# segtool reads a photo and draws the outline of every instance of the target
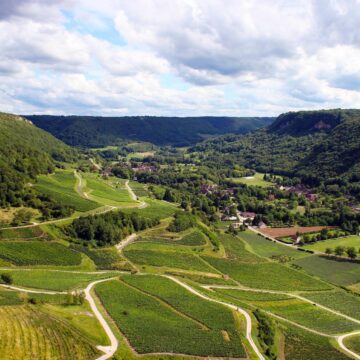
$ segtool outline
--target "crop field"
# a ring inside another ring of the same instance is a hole
[[[50,359],[74,359],[85,360],[97,358],[98,351],[93,344],[73,328],[58,319],[38,310],[34,307],[26,306],[6,306],[0,308],[0,359],[37,359],[41,360]]]
[[[347,315],[360,320],[360,297],[347,292],[342,290],[336,290],[338,291],[314,292],[301,294],[301,296],[332,309],[333,309]]]
[[[198,230],[195,230],[185,235],[179,240],[173,242],[176,244],[190,246],[197,246],[206,245],[206,237],[202,232]]]
[[[286,323],[281,323],[282,330],[285,336],[285,345],[284,354],[286,359],[297,360],[331,360],[345,360],[349,358],[331,345],[329,338],[312,333]]]
[[[322,256],[312,255],[304,258],[295,260],[293,263],[299,266],[308,272],[328,281],[338,285],[351,285],[360,282],[360,265],[357,263],[332,259],[328,257]]]
[[[192,311],[192,317],[183,312],[179,309],[186,308],[186,302],[190,300],[184,297],[184,303],[180,304],[182,300],[180,299],[176,302],[177,308],[156,296],[151,296],[135,288],[118,281],[111,281],[96,285],[96,292],[107,310],[138,353],[159,353],[166,352],[204,356],[245,357],[245,353],[234,325],[231,312],[217,308],[218,314],[214,314],[211,305],[201,300],[191,299],[194,309],[186,311]],[[171,286],[167,291],[162,283],[161,294],[173,299],[174,293],[179,292],[181,298],[182,290]],[[219,320],[220,324],[215,324],[210,320]],[[221,328],[227,318],[225,329]],[[211,328],[206,324],[211,322]],[[220,316],[225,317],[223,321]]]
[[[136,195],[136,196],[141,197],[145,197],[149,195],[148,191],[146,190],[146,186],[143,184],[135,181],[131,181],[130,180],[129,185]]]
[[[356,235],[352,235],[352,236],[343,237],[321,241],[319,241],[313,244],[310,244],[303,247],[307,248],[305,249],[316,250],[324,253],[327,248],[330,248],[334,250],[337,246],[350,247],[355,247],[356,250],[360,249],[360,236]]]
[[[59,171],[54,174],[50,175],[45,175],[39,176],[37,182],[34,186],[40,192],[50,196],[55,200],[61,204],[66,205],[73,206],[76,211],[84,212],[95,209],[100,205],[95,202],[87,199],[80,196],[75,189],[76,184],[76,180],[73,173],[69,171]]]
[[[122,209],[123,212],[129,213],[134,212],[139,214],[145,217],[153,219],[154,218],[164,219],[173,216],[176,211],[177,211],[177,207],[173,204],[159,200],[152,199],[145,197],[140,199],[143,200],[149,205],[142,209]]]
[[[149,265],[157,267],[176,268],[187,270],[193,270],[203,272],[214,272],[214,270],[204,262],[197,256],[190,253],[186,253],[173,251],[164,251],[162,252],[150,250],[133,249],[129,250],[125,250],[124,255],[128,258],[134,263],[140,265]]]
[[[47,269],[46,270],[40,269],[32,269],[30,270],[0,270],[0,273],[10,274],[14,280],[12,284],[31,288],[46,289],[58,291],[63,291],[82,288],[92,281],[109,277],[116,276],[116,274],[112,273],[87,274],[78,272],[54,271]]]
[[[318,232],[325,228],[331,229],[335,227],[327,226],[320,226],[302,227],[294,226],[296,227],[276,228],[270,228],[259,229],[259,230],[262,234],[276,238],[287,237],[295,235],[298,233],[302,234],[314,232]]]
[[[64,266],[79,265],[81,262],[81,257],[80,253],[74,251],[56,242],[51,242],[27,240],[28,241],[22,241],[0,242],[0,258],[19,266],[32,265],[45,265]]]
[[[352,336],[345,339],[344,342],[345,346],[351,350],[358,354],[360,354],[360,335],[354,335],[356,336]]]
[[[232,260],[227,260],[208,257],[204,257],[202,258],[223,273],[228,275],[235,280],[239,281],[242,285],[254,288],[276,290],[292,291],[329,289],[328,285],[313,278],[312,277],[294,270],[288,267],[275,263],[271,262],[255,264],[247,263],[242,263]]]
[[[300,258],[308,255],[308,254],[286,246],[267,240],[255,233],[251,231],[240,232],[239,237],[244,240],[251,250],[258,255],[264,257],[277,257],[286,256],[290,258]]]
[[[254,176],[248,177],[234,178],[230,178],[229,180],[235,183],[238,183],[255,186],[266,187],[274,186],[274,184],[263,179],[264,174],[260,173],[256,173]]]
[[[116,188],[108,184],[92,175],[87,174],[83,176],[86,181],[86,188],[87,192],[91,198],[101,204],[106,205],[117,206],[126,204],[133,203],[133,201],[130,196],[126,188],[123,186]]]
[[[38,238],[44,236],[44,232],[40,227],[36,226],[34,227],[23,228],[13,229],[6,229],[0,230],[0,240],[21,240]]]

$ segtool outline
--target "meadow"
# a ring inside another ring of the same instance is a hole
[[[357,252],[360,248],[360,236],[356,235],[351,235],[353,236],[349,236],[331,239],[322,241],[318,241],[313,244],[310,244],[303,247],[310,250],[317,250],[315,251],[325,252],[326,249],[329,248],[333,250],[338,246],[349,247],[354,247]]]
[[[227,179],[237,184],[244,184],[253,186],[266,187],[274,186],[274,184],[268,181],[265,181],[263,178],[264,174],[262,173],[255,173],[255,175],[250,177],[233,178]]]
[[[19,240],[32,239],[42,237],[46,235],[46,238],[50,237],[46,234],[45,235],[44,232],[39,226],[35,226],[33,227],[22,228],[10,229],[4,229],[0,230],[0,240]]]
[[[19,266],[36,265],[72,266],[80,265],[82,259],[80,253],[74,251],[56,242],[36,241],[29,240],[25,241],[12,241],[0,242],[0,258],[13,264]]]
[[[67,170],[65,171],[58,171],[54,174],[48,175],[42,175],[37,178],[37,181],[34,186],[40,192],[50,196],[55,200],[61,204],[71,206],[77,211],[84,212],[92,210],[100,206],[96,202],[83,198],[79,194],[75,189],[76,184],[76,180],[74,175],[72,171]]]
[[[329,257],[313,255],[292,261],[295,265],[299,266],[309,273],[317,276],[325,280],[338,285],[346,286],[354,284],[360,282],[360,268],[359,264],[354,262],[331,259]]]
[[[231,312],[226,317],[230,322],[226,324],[228,332],[223,332],[213,323],[210,329],[202,318],[194,318],[180,311],[179,298],[177,308],[154,295],[149,295],[140,290],[119,281],[111,281],[96,285],[96,292],[105,307],[137,352],[142,354],[147,353],[162,352],[204,356],[244,357],[245,353],[240,341],[239,336],[236,332]],[[219,315],[212,314],[211,307],[207,309],[208,303],[200,300],[192,299],[195,311],[198,317],[200,312],[220,319],[221,313],[224,317],[227,311],[218,307]],[[166,293],[170,294],[175,289],[171,287]],[[180,296],[182,291],[178,289]],[[183,303],[182,308],[186,307]]]
[[[115,276],[117,274],[108,272],[106,273],[90,274],[78,272],[73,272],[61,271],[46,269],[35,269],[27,270],[0,270],[0,273],[10,274],[13,280],[13,285],[16,285],[30,288],[47,289],[57,291],[65,291],[87,287],[85,286],[92,281]]]
[[[95,359],[99,353],[93,344],[72,327],[60,320],[43,312],[32,306],[0,306],[0,313],[1,322],[0,331],[0,358],[5,359],[66,359],[75,358],[81,360]]]

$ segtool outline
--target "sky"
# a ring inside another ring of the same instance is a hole
[[[195,116],[201,115],[226,116],[275,116],[283,112],[310,109],[339,108],[360,108],[360,0],[108,0],[0,0],[0,111],[22,114],[64,114],[116,116],[132,115]]]

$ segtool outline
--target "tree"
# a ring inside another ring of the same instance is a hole
[[[344,254],[345,250],[343,246],[337,246],[335,249],[335,254],[338,256],[342,256]]]
[[[333,253],[333,249],[331,248],[326,248],[325,252],[327,255],[331,255]]]
[[[33,211],[29,209],[21,208],[15,212],[14,217],[12,223],[13,226],[17,226],[19,225],[28,223],[31,219],[33,217],[34,213]]]
[[[349,258],[354,259],[358,256],[357,255],[356,251],[354,247],[348,247],[346,250],[346,252]]]
[[[13,280],[11,275],[9,274],[1,274],[1,281],[6,284],[10,284],[9,285],[13,283]]]

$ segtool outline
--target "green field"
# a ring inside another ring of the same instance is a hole
[[[84,212],[95,209],[100,205],[95,202],[81,197],[75,189],[76,184],[76,180],[74,175],[72,171],[58,171],[54,174],[48,175],[42,175],[37,178],[37,182],[34,187],[40,192],[50,196],[55,200],[61,204],[66,205],[72,206],[76,211]]]
[[[335,310],[349,316],[360,320],[360,297],[347,292],[342,290],[338,290],[336,291],[316,292],[312,292],[301,294],[303,297],[313,301],[327,307]]]
[[[118,187],[112,186],[94,175],[88,174],[83,174],[83,178],[85,179],[86,183],[86,192],[91,199],[103,205],[118,206],[131,205],[133,202],[128,191],[121,183]]]
[[[0,258],[13,264],[18,266],[33,265],[46,265],[63,266],[80,265],[82,259],[80,253],[74,251],[56,242],[51,242],[27,240],[28,241],[12,241],[0,242]]]
[[[190,270],[202,272],[214,272],[214,270],[197,256],[190,253],[179,252],[173,251],[160,251],[148,250],[131,247],[131,249],[125,249],[124,254],[129,260],[136,264],[141,265],[149,265],[157,267],[163,267],[173,269],[177,269]]]
[[[249,230],[240,233],[239,237],[246,242],[247,248],[255,253],[260,256],[269,258],[273,257],[274,259],[286,257],[290,259],[294,259],[303,257],[308,255],[307,253],[299,251],[293,248],[276,243],[268,240]]]
[[[0,359],[75,359],[84,360],[95,359],[99,353],[93,344],[79,332],[74,328],[55,317],[45,313],[32,306],[0,306],[0,313],[1,322],[0,331]]]
[[[131,181],[130,180],[129,185],[136,195],[138,197],[147,197],[149,194],[147,190],[146,189],[146,185],[135,181]]]
[[[44,233],[44,231],[38,226],[34,226],[36,227],[32,227],[13,229],[6,229],[0,230],[0,240],[21,240],[32,239],[46,236],[48,239],[48,235]]]
[[[321,241],[319,241],[313,244],[311,244],[304,246],[304,248],[312,250],[320,251],[321,252],[325,252],[326,249],[329,248],[334,250],[337,246],[349,247],[353,247],[357,250],[360,249],[360,236],[356,235],[352,235],[352,236],[343,237]]]
[[[253,186],[266,187],[273,186],[274,184],[270,182],[266,181],[263,180],[263,178],[264,174],[260,173],[256,173],[253,177],[251,177],[231,178],[227,179],[235,183],[240,184],[252,185]]]
[[[134,212],[140,214],[141,216],[153,219],[154,218],[164,219],[174,215],[177,210],[176,206],[170,203],[159,200],[152,199],[145,197],[140,199],[144,201],[149,205],[142,209],[135,209],[137,208],[132,209],[128,208],[129,209],[122,209],[123,212],[129,213]]]
[[[357,335],[346,338],[345,337],[344,343],[347,348],[354,352],[358,354],[360,354],[360,335]]]
[[[328,285],[313,278],[307,275],[294,270],[288,267],[275,263],[270,262],[257,264],[245,263],[240,263],[234,260],[227,260],[208,257],[202,257],[221,272],[228,275],[235,280],[239,281],[243,285],[249,287],[263,289],[277,290],[292,291],[329,289]]]
[[[65,291],[71,289],[77,289],[86,287],[87,284],[95,280],[116,276],[114,273],[107,273],[89,274],[77,272],[55,271],[57,270],[30,269],[32,270],[0,270],[0,273],[10,274],[13,280],[13,284],[30,288],[47,289],[57,291]]]
[[[348,261],[337,261],[324,256],[324,257],[314,255],[303,258],[295,260],[293,263],[301,267],[308,272],[328,281],[338,285],[345,285],[343,286],[354,284],[360,282],[360,264]]]
[[[161,352],[171,352],[191,355],[237,357],[244,357],[245,353],[240,341],[239,336],[235,329],[234,320],[230,312],[220,307],[214,307],[206,302],[188,295],[178,286],[169,283],[164,279],[154,280],[149,277],[149,281],[156,282],[154,291],[158,292],[168,300],[165,301],[156,295],[148,295],[142,291],[118,281],[103,283],[96,286],[96,291],[105,307],[137,352],[142,353]],[[191,310],[186,304],[191,301]],[[182,311],[186,308],[186,313]],[[173,304],[167,301],[173,301]]]

